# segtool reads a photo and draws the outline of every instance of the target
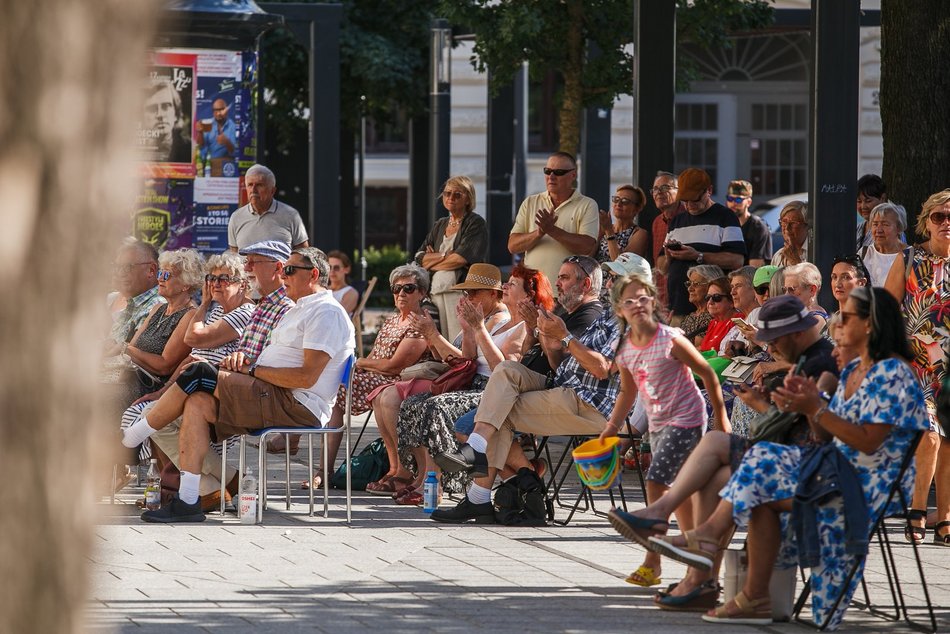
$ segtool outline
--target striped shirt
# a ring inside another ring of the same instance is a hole
[[[287,296],[285,288],[282,286],[261,299],[255,308],[241,340],[239,349],[251,363],[255,361],[269,341],[271,332],[284,314],[296,304]]]
[[[255,308],[254,304],[249,303],[243,304],[227,313],[224,312],[224,306],[213,301],[202,322],[207,326],[223,319],[237,334],[235,338],[215,348],[194,348],[191,355],[202,358],[216,366],[228,355],[238,350],[240,345],[243,334],[250,321]]]
[[[631,373],[638,389],[638,398],[644,399],[644,410],[648,416],[650,430],[655,430],[668,425],[689,428],[705,425],[706,419],[704,400],[688,366],[672,357],[671,352],[674,338],[683,336],[682,330],[661,323],[650,343],[643,347],[634,346],[628,337],[624,339],[617,354],[617,364]]]
[[[608,379],[601,380],[583,368],[574,356],[570,355],[565,357],[558,367],[554,379],[554,386],[570,388],[576,392],[581,399],[601,412],[605,418],[609,418],[619,393],[619,377],[616,373],[609,375]],[[589,349],[602,355],[609,360],[613,360],[620,333],[618,325],[612,311],[606,311],[591,324],[577,340]]]

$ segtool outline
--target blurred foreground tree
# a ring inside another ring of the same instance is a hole
[[[146,47],[151,37],[156,3],[143,0],[36,0],[6,4],[0,27],[0,185],[7,196],[0,246],[0,292],[11,301],[0,303],[3,373],[0,383],[0,480],[4,485],[4,510],[0,515],[0,577],[6,580],[6,590],[0,593],[0,632],[62,634],[84,631],[83,617],[89,590],[94,511],[93,473],[105,473],[102,459],[115,438],[116,422],[103,416],[96,397],[101,336],[109,327],[103,299],[110,283],[110,261],[138,190],[134,146],[136,113],[141,113]]]

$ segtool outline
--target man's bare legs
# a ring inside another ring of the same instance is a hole
[[[182,471],[200,475],[203,461],[209,448],[210,438],[210,425],[214,423],[217,417],[217,400],[211,395],[201,392],[196,392],[185,400],[182,416],[182,425],[179,433],[180,455],[180,467]]]

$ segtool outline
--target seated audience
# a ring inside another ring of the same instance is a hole
[[[718,353],[722,340],[737,326],[730,320],[735,317],[744,317],[743,313],[739,312],[734,305],[729,278],[721,277],[710,282],[705,297],[707,310],[711,317],[706,333],[698,347],[700,351],[711,351],[714,355]]]
[[[645,258],[650,243],[648,230],[637,226],[637,217],[646,204],[646,196],[641,188],[626,183],[616,189],[616,194],[611,198],[613,221],[611,223],[611,213],[602,210],[599,212],[600,224],[597,250],[594,257],[601,263],[616,260],[621,253],[631,252]]]
[[[334,298],[343,306],[347,313],[352,316],[358,304],[359,294],[356,289],[349,285],[348,279],[352,265],[349,257],[341,251],[336,250],[326,253],[330,266],[330,290]]]
[[[807,203],[800,201],[790,201],[780,212],[780,223],[785,245],[774,254],[771,261],[772,265],[784,267],[801,263],[806,261],[809,224],[806,217]]]
[[[695,311],[685,316],[679,325],[683,331],[685,337],[697,346],[701,343],[706,334],[709,323],[712,318],[707,309],[707,302],[706,298],[709,285],[713,280],[722,278],[724,274],[721,268],[715,265],[699,265],[688,269],[686,286],[688,290],[688,296],[690,303],[696,307]]]
[[[800,264],[785,267],[784,271],[785,281],[785,293],[796,296],[805,305],[811,315],[815,316],[823,328],[829,316],[828,312],[817,303],[817,298],[822,285],[822,277],[817,267],[813,264],[805,262]]]

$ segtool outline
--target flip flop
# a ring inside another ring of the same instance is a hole
[[[638,517],[618,509],[612,509],[608,514],[608,519],[617,532],[632,541],[648,549],[651,549],[649,539],[652,535],[665,534],[669,527],[668,522],[664,520]],[[663,526],[662,530],[656,526]]]
[[[654,569],[646,566],[641,565],[637,570],[631,573],[625,578],[625,582],[641,587],[653,587],[662,583],[662,579],[656,574]]]
[[[736,595],[732,601],[703,615],[702,619],[707,622],[718,623],[756,625],[767,625],[773,623],[769,598],[762,598],[752,601],[747,598],[741,591]],[[730,615],[727,609],[730,604],[734,604],[735,608],[739,611]]]

